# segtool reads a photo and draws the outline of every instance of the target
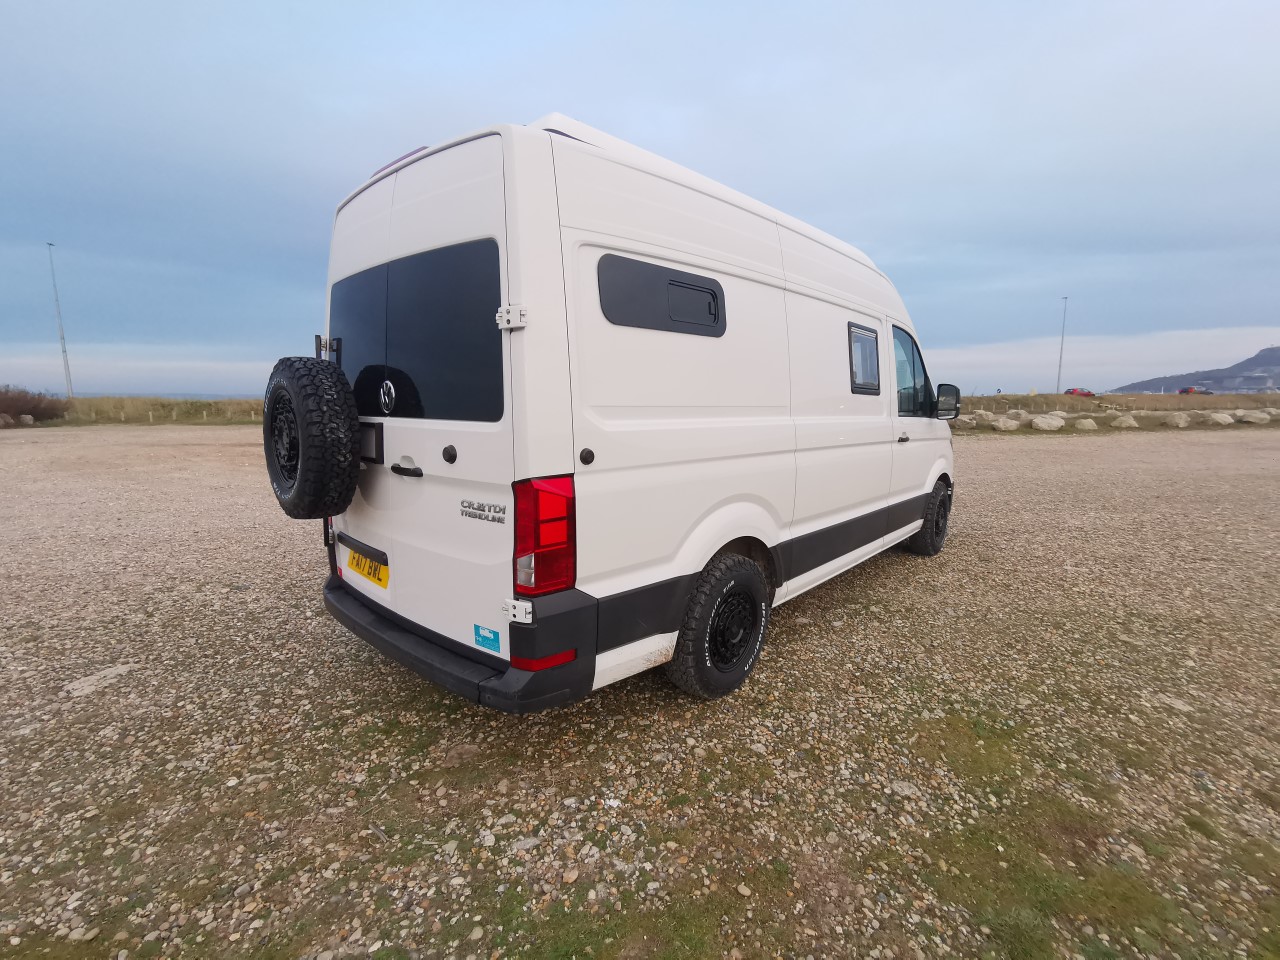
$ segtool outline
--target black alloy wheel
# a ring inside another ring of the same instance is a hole
[[[941,478],[935,485],[926,502],[921,529],[911,536],[906,542],[906,549],[921,556],[934,556],[942,550],[948,534],[949,519],[953,503],[953,491]]]
[[[291,489],[297,480],[299,457],[299,434],[296,413],[292,400],[287,393],[280,392],[272,398],[271,408],[268,412],[275,466],[283,483]]]
[[[292,357],[279,360],[272,371],[264,396],[263,419],[263,445],[268,477],[278,502],[287,515],[296,519],[319,519],[342,514],[353,501],[360,475],[361,427],[352,390],[341,368],[329,361],[307,357]]]
[[[694,583],[682,627],[677,636],[672,659],[667,666],[668,676],[675,685],[690,695],[703,699],[712,699],[732,693],[746,681],[759,659],[773,599],[773,587],[760,562],[739,554],[723,553],[713,558]]]
[[[718,670],[727,673],[735,669],[741,662],[755,633],[759,618],[758,606],[749,592],[744,589],[733,589],[718,602],[712,613],[707,642],[711,663]]]

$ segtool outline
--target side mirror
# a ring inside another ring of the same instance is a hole
[[[957,386],[950,384],[939,384],[937,388],[936,418],[942,420],[953,420],[960,414],[960,392]]]

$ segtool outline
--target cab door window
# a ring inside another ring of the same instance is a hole
[[[893,332],[896,383],[898,395],[898,415],[906,417],[931,417],[934,404],[934,394],[919,349],[911,335],[901,328],[894,327]]]

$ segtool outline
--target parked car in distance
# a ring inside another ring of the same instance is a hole
[[[1185,394],[1213,395],[1213,391],[1209,389],[1193,386],[1179,388],[1178,394]]]
[[[1095,393],[1092,391],[1085,388],[1070,388],[1063,392],[1066,395],[1070,395],[1088,397],[1094,397]]]

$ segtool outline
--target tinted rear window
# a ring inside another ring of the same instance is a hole
[[[383,264],[346,278],[334,285],[331,291],[329,337],[341,339],[341,365],[354,389],[359,414],[363,416],[383,416],[379,406],[378,391],[385,378],[386,344],[386,305],[387,265]]]
[[[392,385],[395,397],[389,416],[491,422],[501,420],[504,408],[502,334],[494,321],[501,299],[498,244],[489,239],[448,246],[407,257],[358,273],[335,284],[331,296],[330,337],[342,337],[342,366],[353,383],[360,415],[385,416],[379,397],[384,380]]]

